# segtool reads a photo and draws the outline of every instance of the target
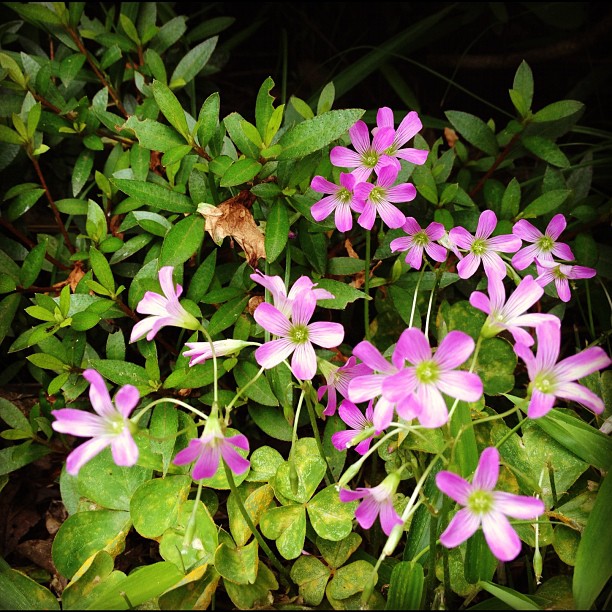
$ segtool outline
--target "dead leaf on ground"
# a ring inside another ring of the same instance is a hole
[[[451,128],[445,127],[444,130],[444,136],[447,142],[448,146],[452,148],[459,139],[459,138],[456,132]]]
[[[223,202],[218,206],[202,203],[198,206],[198,212],[205,217],[205,229],[217,245],[221,245],[226,236],[237,241],[244,251],[248,262],[253,269],[257,268],[258,260],[266,257],[264,235],[256,224],[252,214],[245,204],[252,204],[252,193],[243,191],[236,196]]]

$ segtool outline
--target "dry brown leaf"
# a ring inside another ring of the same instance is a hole
[[[258,260],[266,257],[264,236],[255,221],[250,211],[243,202],[252,203],[252,194],[243,191],[236,196],[225,201],[216,207],[212,205],[203,203],[198,206],[198,212],[205,217],[205,229],[217,245],[221,245],[225,237],[229,236],[241,246],[245,253],[248,263],[253,269],[257,268]]]
[[[350,239],[347,238],[344,243],[344,245],[346,249],[349,256],[349,257],[359,259],[359,255],[357,253],[354,249],[350,240]]]
[[[444,136],[447,142],[448,146],[452,148],[459,139],[456,132],[451,128],[445,127],[444,130]]]

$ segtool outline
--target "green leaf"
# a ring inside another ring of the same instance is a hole
[[[88,149],[84,149],[79,155],[74,166],[72,176],[72,189],[73,197],[77,197],[83,188],[89,177],[94,164],[94,153]]]
[[[21,300],[21,295],[17,293],[13,293],[3,298],[0,302],[0,343],[4,340],[11,326]]]
[[[184,111],[179,101],[176,96],[167,85],[159,81],[154,80],[151,85],[151,89],[156,102],[162,112],[170,124],[188,141],[189,136],[189,131]]]
[[[254,450],[250,458],[251,466],[247,480],[249,482],[267,482],[275,475],[278,468],[284,460],[282,456],[277,450],[268,446],[263,446]]]
[[[219,547],[215,553],[214,564],[216,569],[223,578],[237,584],[253,584],[256,580],[258,569],[258,545],[255,539],[249,544],[245,546],[232,547],[223,542]]]
[[[273,263],[280,256],[284,249],[288,240],[290,226],[287,208],[283,201],[277,200],[273,205],[268,215],[265,232],[265,243],[266,259],[269,263]]]
[[[0,449],[0,476],[14,471],[50,453],[51,450],[43,446],[36,444],[32,444],[31,439],[21,444]]]
[[[118,582],[111,589],[106,589],[102,595],[94,600],[86,607],[90,610],[125,610],[130,609],[127,602],[128,600],[131,606],[140,606],[157,597],[179,583],[184,577],[183,573],[171,562],[158,562],[147,566],[139,567],[128,576]]]
[[[56,596],[52,592],[23,573],[8,567],[6,568],[0,568],[0,591],[2,594],[2,599],[0,603],[0,609],[5,610],[61,610]]]
[[[275,439],[286,441],[291,441],[293,432],[291,427],[284,416],[282,410],[271,407],[248,405],[248,411],[250,416],[258,427],[265,433]]]
[[[238,149],[247,157],[257,160],[259,157],[259,149],[248,137],[244,131],[244,126],[245,120],[238,112],[232,112],[223,119],[223,122],[231,139]]]
[[[481,119],[469,113],[458,111],[446,111],[445,114],[452,126],[471,144],[482,151],[494,157],[498,155],[499,149],[495,135],[489,126]]]
[[[165,237],[162,246],[159,258],[159,263],[160,267],[170,265],[175,267],[181,265],[191,257],[201,246],[204,239],[204,233],[205,219],[200,215],[191,215],[182,219],[172,227]]]
[[[268,406],[278,406],[279,402],[274,395],[265,376],[261,376],[245,390],[244,395],[250,398],[257,403]],[[232,370],[239,388],[243,388],[253,380],[259,371],[259,367],[250,361],[240,360]]]
[[[521,141],[524,147],[539,158],[554,166],[562,168],[570,168],[570,162],[566,156],[556,144],[547,138],[536,136],[524,136]]]
[[[299,503],[306,503],[312,496],[325,475],[327,467],[325,460],[321,457],[315,439],[306,437],[300,439],[294,444],[290,460],[285,462],[279,466],[274,484],[275,492],[279,493],[284,497]],[[292,467],[294,468],[298,479],[297,489],[294,491],[291,480]],[[293,467],[289,462],[293,462]]]
[[[517,108],[522,116],[525,116],[530,109],[533,99],[534,88],[533,75],[531,69],[527,63],[523,60],[519,66],[515,74],[513,84],[513,89],[519,93],[524,104],[524,112]]]
[[[231,300],[221,306],[211,318],[207,330],[212,337],[223,331],[235,323],[237,319],[243,311],[249,299],[249,295]]]
[[[24,141],[22,137],[14,130],[4,125],[0,125],[0,142],[17,145],[23,145]]]
[[[596,599],[612,575],[612,558],[610,554],[610,543],[609,510],[612,503],[612,479],[608,474],[600,484],[595,503],[589,517],[588,522],[579,544],[575,564],[572,587],[576,609],[583,610],[590,610]]]
[[[138,225],[147,232],[156,236],[165,237],[173,226],[169,220],[160,214],[146,211],[133,211],[131,214]]]
[[[385,610],[417,610],[421,609],[421,602],[423,595],[424,577],[423,566],[413,561],[401,561],[395,565],[392,571]]]
[[[368,562],[364,560],[357,560],[338,569],[327,588],[327,594],[335,600],[343,600],[357,593],[361,593],[370,581],[374,567]]]
[[[215,48],[218,41],[218,35],[205,40],[191,49],[182,57],[171,76],[170,81],[170,87],[174,88],[185,85],[194,79],[207,64]]]
[[[273,104],[275,97],[269,94],[274,87],[275,83],[271,77],[268,76],[260,88],[257,96],[255,110],[255,118],[256,126],[262,140],[268,144],[270,142],[266,140],[266,136],[269,123],[274,111]]]
[[[197,209],[190,198],[178,192],[160,185],[127,179],[112,178],[111,182],[120,190],[144,204],[164,211],[179,213],[191,213]]]
[[[219,92],[214,92],[205,100],[199,112],[197,124],[197,137],[201,147],[206,147],[218,127],[219,121],[220,101]]]
[[[31,429],[28,419],[24,415],[12,402],[4,398],[0,398],[0,418],[8,425],[12,428],[26,431]]]
[[[90,263],[94,273],[102,286],[112,294],[115,290],[115,283],[111,268],[106,258],[93,246],[91,246],[89,251]]]
[[[508,587],[497,585],[488,581],[482,581],[478,583],[481,588],[505,603],[515,610],[540,610],[539,606],[535,604],[533,600],[527,596],[520,593]]]
[[[133,114],[121,127],[127,130],[132,130],[138,139],[140,145],[146,149],[164,152],[177,146],[185,144],[185,139],[175,130],[169,126],[150,119],[140,120]]]
[[[351,303],[358,299],[366,299],[367,297],[365,293],[352,287],[345,283],[331,279],[322,278],[317,281],[317,287],[325,289],[335,296],[333,299],[318,300],[317,304],[322,307],[341,310],[345,309],[348,303]]]
[[[149,377],[145,369],[141,366],[129,362],[106,359],[91,359],[90,366],[98,371],[104,377],[118,385],[132,384],[138,389],[141,394],[151,392],[152,390],[149,384]]]
[[[269,484],[258,486],[253,490],[253,485],[248,485],[244,484],[238,489],[244,506],[254,525],[257,526],[262,515],[273,503],[274,496],[274,492],[272,488]],[[227,503],[227,509],[231,533],[238,547],[245,545],[253,535],[247,523],[244,519],[238,507],[238,503],[236,499],[236,495],[232,492],[229,497]]]
[[[78,74],[86,60],[86,56],[80,53],[78,54],[74,54],[66,57],[61,61],[59,69],[59,75],[64,87],[68,87]]]
[[[365,111],[361,109],[345,109],[341,110],[333,110],[298,124],[286,131],[278,142],[284,148],[278,157],[279,160],[299,159],[309,154],[322,149],[344,134],[361,118]]]
[[[262,532],[265,537],[276,541],[276,546],[280,554],[286,559],[294,559],[299,557],[304,546],[306,531],[306,510],[301,504],[292,504],[291,505],[274,507],[265,512],[261,518],[260,523],[260,527]]]
[[[25,288],[32,286],[36,280],[42,268],[45,257],[47,245],[47,241],[45,240],[33,247],[26,257],[22,266],[20,273],[20,284]]]
[[[534,123],[557,121],[571,116],[582,111],[585,105],[581,102],[573,100],[562,100],[548,105],[533,115],[532,120]]]
[[[246,183],[254,178],[258,174],[262,167],[261,163],[251,158],[245,158],[234,162],[226,169],[221,178],[220,185],[222,187],[232,187]]]
[[[311,606],[318,606],[322,601],[325,594],[325,589],[328,581],[331,574],[331,570],[317,558],[312,556],[301,556],[296,560],[291,569],[290,575],[292,579],[298,586],[300,595],[304,600],[305,603]]]
[[[153,539],[158,538],[168,529],[174,526],[177,520],[180,506],[184,504],[188,497],[192,481],[191,477],[187,475],[176,475],[163,478],[157,478],[143,482],[134,492],[129,503],[130,514],[134,523],[134,527],[139,534],[146,538]]]
[[[169,403],[164,403],[154,407],[149,426],[149,432],[151,436],[150,445],[151,452],[162,455],[162,472],[164,476],[167,472],[174,454],[178,429],[179,415],[174,405]]]
[[[352,531],[354,513],[358,502],[341,502],[335,485],[330,485],[317,493],[307,504],[307,510],[312,526],[318,535],[326,540],[339,541],[349,536]]]
[[[78,475],[78,490],[81,495],[95,502],[100,506],[112,510],[130,510],[130,501],[134,493],[142,483],[150,481],[152,470],[137,465],[130,467],[123,467],[115,465],[110,448],[107,448],[94,457],[81,468]]]
[[[522,212],[518,216],[518,218],[533,218],[542,216],[556,210],[565,202],[572,192],[571,190],[563,189],[555,189],[544,193],[528,204]]]
[[[90,556],[101,550],[105,550],[114,556],[123,550],[125,539],[131,526],[131,520],[128,512],[109,510],[78,512],[72,515],[62,524],[53,541],[52,552],[53,561],[58,571],[67,578],[71,578]]]
[[[90,199],[87,201],[87,212],[86,227],[87,235],[96,243],[100,242],[107,236],[107,225],[105,213],[97,203]]]

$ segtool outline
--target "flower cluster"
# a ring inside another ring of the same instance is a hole
[[[444,330],[434,347],[427,332],[409,325],[385,355],[368,339],[358,343],[340,366],[318,356],[315,348],[336,349],[344,343],[345,329],[340,323],[314,319],[318,302],[334,299],[334,295],[303,274],[289,288],[281,278],[256,271],[249,278],[265,289],[271,299],[263,301],[251,312],[260,336],[265,332],[266,342],[210,338],[205,326],[178,301],[183,289],[173,283],[173,266],[163,266],[158,273],[161,294],[147,290],[135,311],[147,316],[134,325],[129,341],[152,340],[163,327],[171,326],[204,333],[204,341],[190,339],[183,354],[192,366],[237,353],[251,346],[261,373],[286,362],[303,389],[320,373],[326,380],[317,390],[318,402],[328,396],[321,417],[338,416],[349,428],[333,433],[330,440],[338,451],[353,448],[364,460],[375,448],[374,440],[390,432],[444,427],[458,402],[476,402],[482,398],[484,385],[478,373],[478,351],[482,342],[504,333],[512,343],[515,353],[525,364],[528,377],[527,416],[536,419],[548,414],[558,399],[576,402],[601,415],[604,409],[602,399],[577,381],[612,364],[603,349],[594,346],[560,361],[561,321],[555,314],[529,311],[542,299],[545,285],[554,281],[560,300],[571,300],[569,280],[593,277],[594,269],[568,263],[575,258],[569,246],[558,241],[567,224],[561,213],[554,216],[543,233],[523,218],[514,224],[511,235],[498,233],[496,213],[487,209],[480,214],[474,234],[460,226],[448,229],[434,220],[423,228],[414,216],[408,216],[396,205],[413,201],[417,189],[410,183],[396,184],[404,163],[425,164],[429,152],[404,146],[423,127],[416,113],[410,112],[395,130],[392,110],[386,107],[378,110],[376,127],[370,132],[362,120],[349,130],[352,147],[336,146],[329,152],[332,165],[352,171],[339,173],[339,186],[320,176],[313,177],[311,189],[327,195],[311,206],[312,217],[319,222],[334,213],[336,228],[343,233],[352,229],[353,213],[358,213],[357,224],[371,231],[378,215],[387,227],[405,232],[390,242],[391,252],[405,252],[405,262],[413,269],[426,269],[425,254],[438,266],[445,264],[464,280],[471,279],[482,266],[486,279],[486,291],[471,291],[469,304],[486,315],[478,340],[458,329]],[[496,447],[484,449],[471,482],[448,470],[436,474],[437,487],[461,506],[439,538],[449,549],[462,543],[481,527],[494,556],[503,561],[514,559],[520,552],[520,540],[506,517],[534,520],[546,510],[541,500],[494,490],[498,480],[500,457]],[[133,466],[140,456],[133,435],[137,433],[137,418],[129,419],[140,398],[137,388],[124,385],[112,401],[100,373],[89,368],[82,374],[90,384],[89,398],[96,415],[71,408],[55,410],[53,428],[62,433],[91,438],[68,455],[67,470],[72,475],[109,445],[116,465]],[[249,440],[241,432],[228,436],[227,425],[219,416],[216,396],[209,416],[196,412],[205,419],[204,431],[174,456],[174,465],[193,464],[192,476],[196,481],[215,476],[222,462],[236,475],[249,470]],[[360,501],[354,516],[361,527],[369,530],[378,517],[386,536],[407,520],[393,506],[403,466],[372,487],[339,488],[340,501]],[[537,273],[525,274],[507,297],[507,283],[534,264]]]

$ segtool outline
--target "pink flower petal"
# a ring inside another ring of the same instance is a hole
[[[449,238],[451,242],[455,244],[460,248],[468,250],[475,238],[464,228],[459,226],[452,228],[449,232]]]
[[[86,369],[83,373],[83,377],[90,383],[89,396],[92,406],[99,415],[105,418],[111,418],[115,416],[117,412],[111,401],[111,399],[103,378],[95,369]]]
[[[440,344],[434,356],[434,361],[443,369],[450,369],[455,368],[464,363],[473,352],[475,345],[474,340],[467,334],[457,330],[452,330],[446,335]]]
[[[551,394],[544,394],[537,389],[533,389],[532,396],[528,408],[528,418],[538,418],[545,415],[553,408],[555,401],[555,396]]]
[[[432,429],[444,425],[448,420],[448,410],[445,402],[439,390],[434,385],[420,385],[414,394],[415,400],[421,407],[418,417],[420,423],[423,427]]]
[[[396,206],[387,202],[380,202],[376,208],[381,218],[389,228],[394,229],[400,228],[403,224],[405,220],[405,214],[400,211]]]
[[[385,375],[373,374],[372,375],[360,376],[350,381],[349,386],[348,399],[354,403],[358,403],[372,399],[376,397],[382,393],[383,382],[386,377]]]
[[[355,430],[363,429],[368,426],[368,424],[364,415],[358,407],[352,402],[348,400],[344,400],[340,405],[338,409],[338,413],[341,419],[350,427]]]
[[[140,399],[140,395],[138,389],[131,385],[127,384],[120,388],[115,397],[115,404],[120,413],[127,419],[138,403]]]
[[[175,291],[175,287],[173,281],[173,266],[165,266],[159,269],[158,275],[161,288],[166,298],[170,300],[177,299],[179,294]]]
[[[585,377],[592,373],[606,368],[612,364],[612,362],[604,350],[599,347],[590,347],[577,354],[566,358],[559,362],[554,368],[555,375],[559,382],[566,382],[575,381]]]
[[[349,130],[349,134],[353,148],[360,153],[367,151],[370,147],[370,135],[369,130],[365,122],[359,119]]]
[[[378,433],[385,430],[389,426],[392,421],[394,413],[394,404],[390,402],[383,397],[380,397],[377,402],[375,407],[372,421],[376,431]]]
[[[232,446],[228,438],[220,444],[220,452],[223,459],[231,471],[236,474],[243,474],[250,466],[250,462],[239,454]]]
[[[515,223],[512,229],[512,233],[526,242],[534,243],[539,240],[543,236],[542,232],[538,229],[530,222],[524,219],[521,219]]]
[[[528,520],[538,518],[545,510],[545,506],[542,500],[532,497],[517,495],[501,491],[497,491],[493,493],[495,510],[516,519]]]
[[[306,342],[295,347],[291,362],[291,370],[296,377],[301,380],[311,380],[315,376],[317,368],[316,354],[310,342]]]
[[[488,491],[492,491],[498,481],[499,473],[499,465],[500,457],[499,452],[496,447],[487,447],[481,454],[473,479],[473,485],[476,489]]]
[[[449,471],[440,471],[436,476],[436,485],[442,492],[455,501],[463,506],[467,505],[469,496],[472,491],[472,487],[469,482],[457,474]]]
[[[497,225],[497,218],[494,212],[490,210],[485,210],[480,215],[475,235],[476,238],[488,238],[492,234],[495,229]]]
[[[370,529],[374,523],[380,511],[380,504],[374,500],[371,496],[366,496],[356,510],[355,513],[355,517],[360,525],[364,529]]]
[[[475,308],[479,309],[487,314],[491,314],[490,300],[483,292],[475,291],[471,293],[469,300],[470,304]]]
[[[533,262],[540,252],[539,246],[535,245],[531,245],[521,249],[512,257],[511,262],[512,266],[517,270],[523,270],[527,268]]]
[[[81,410],[68,408],[50,411],[56,420],[52,422],[52,428],[58,432],[81,437],[93,437],[102,435],[106,433],[106,423],[104,419],[99,416]]]
[[[220,449],[216,446],[203,443],[201,446],[201,451],[192,471],[192,478],[195,480],[212,477],[217,471],[219,467],[220,457]]]
[[[340,202],[336,196],[327,196],[311,206],[311,213],[315,221],[321,221],[329,216],[337,207]]]
[[[456,513],[445,530],[440,536],[440,541],[446,548],[453,548],[461,544],[474,534],[480,525],[480,519],[471,513],[467,508],[463,508]]]
[[[465,257],[458,262],[457,267],[457,271],[461,279],[465,279],[470,278],[475,273],[479,266],[481,261],[481,257],[477,256],[472,253],[468,253]]]
[[[264,328],[264,329],[277,336],[287,336],[289,333],[292,326],[286,316],[275,307],[268,303],[263,302],[258,305],[253,314],[255,321]]]
[[[395,525],[403,525],[403,522],[401,518],[394,508],[391,498],[380,504],[380,522],[384,533],[388,536],[390,535],[392,530]]]
[[[85,442],[73,450],[68,456],[66,460],[66,470],[71,476],[76,476],[82,466],[100,453],[104,449],[111,444],[112,438],[103,436],[93,438]]]
[[[448,252],[446,248],[441,245],[435,243],[431,243],[425,246],[426,253],[435,261],[440,262],[446,261]]]
[[[353,350],[353,355],[359,359],[372,369],[372,370],[380,372],[394,372],[393,368],[376,347],[367,341],[362,341],[355,346]]]
[[[395,154],[397,157],[405,160],[416,165],[421,165],[425,163],[428,157],[429,151],[412,148],[405,148],[397,151]]]
[[[492,512],[482,516],[482,526],[486,542],[494,556],[501,561],[505,562],[514,560],[519,554],[522,547],[521,542],[519,537],[510,524],[507,518],[501,512]]]
[[[566,227],[567,223],[564,215],[559,213],[554,215],[550,221],[546,229],[546,234],[551,238],[556,241],[564,231]]]
[[[577,383],[569,382],[561,385],[555,391],[556,396],[570,401],[574,401],[582,404],[597,414],[604,413],[605,405],[602,399],[597,395],[586,387]]]
[[[124,428],[120,434],[114,437],[111,443],[111,448],[113,460],[117,466],[130,467],[136,464],[139,454],[138,448],[128,428]]]
[[[357,168],[361,163],[361,157],[357,152],[342,146],[334,146],[330,152],[330,160],[333,166],[345,168]]]
[[[351,502],[356,500],[361,499],[365,496],[369,495],[369,489],[359,488],[355,491],[348,489],[341,488],[339,492],[339,500],[346,503]]]
[[[311,185],[310,184],[312,190],[325,194],[335,194],[339,189],[338,185],[335,184],[321,176],[318,175],[312,178]]]
[[[395,141],[396,146],[400,147],[414,137],[423,128],[422,123],[416,111],[410,111],[402,120],[399,125],[395,134],[394,143]],[[389,126],[393,128],[393,123]]]
[[[284,338],[276,340],[273,340],[266,343],[256,349],[254,355],[258,364],[266,369],[270,369],[287,359],[296,346],[290,341]]]
[[[481,379],[476,373],[472,373],[460,370],[443,372],[437,384],[438,389],[443,393],[450,396],[464,401],[471,402],[477,401],[481,398],[483,391],[483,385]]]
[[[429,342],[422,331],[416,327],[412,327],[403,331],[398,340],[396,350],[398,354],[410,363],[415,365],[428,360],[432,359],[432,351]]]
[[[308,327],[310,341],[318,346],[326,348],[334,348],[341,344],[344,338],[344,328],[340,323],[318,321],[318,322],[311,323]]]

